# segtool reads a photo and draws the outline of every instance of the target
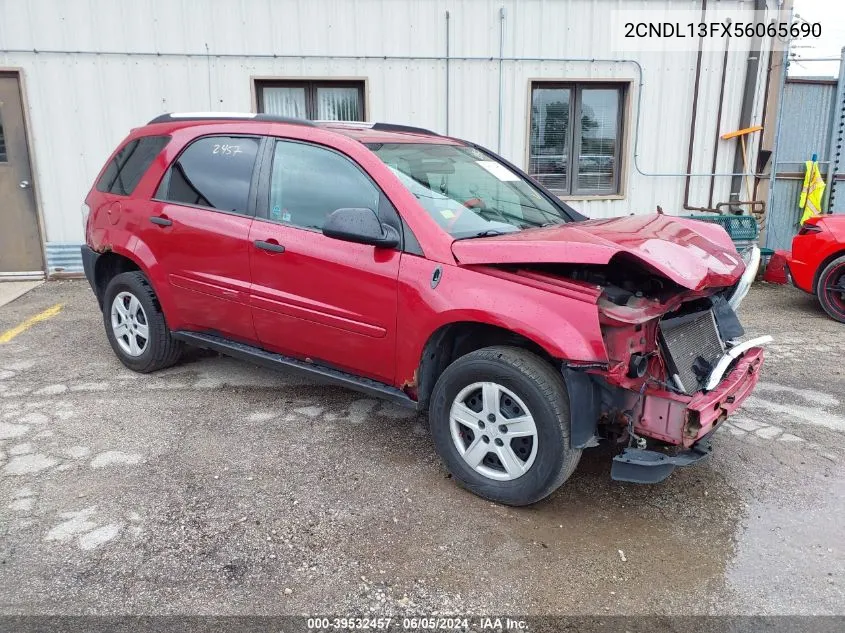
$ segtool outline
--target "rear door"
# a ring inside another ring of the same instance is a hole
[[[246,342],[256,342],[249,302],[249,235],[254,213],[254,193],[257,179],[256,161],[263,142],[260,136],[204,136],[191,142],[168,169],[158,187],[147,217],[140,219],[141,240],[146,243],[163,269],[170,284],[180,324],[191,329],[212,332]]]
[[[32,184],[32,178],[19,81],[17,74],[0,73],[0,275],[8,274],[13,277],[41,277],[44,270],[41,243]]]
[[[398,217],[382,193],[360,167],[347,157],[327,147],[292,140],[271,139],[272,147],[268,148],[269,174],[263,177],[257,205],[257,216],[251,231],[252,307],[257,336],[265,348],[298,358],[309,359],[388,383],[394,379],[397,303],[397,280],[401,253],[400,249],[385,249],[328,238],[321,231],[325,217],[340,207],[365,207]]]

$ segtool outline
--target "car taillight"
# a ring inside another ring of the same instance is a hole
[[[822,232],[822,228],[815,224],[805,224],[801,226],[798,235],[804,235],[818,233]]]

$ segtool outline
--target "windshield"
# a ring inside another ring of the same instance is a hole
[[[474,148],[456,145],[395,143],[367,145],[393,172],[442,228],[457,239],[509,233],[529,228],[563,223],[569,220],[563,211],[551,203],[528,181],[488,155]]]

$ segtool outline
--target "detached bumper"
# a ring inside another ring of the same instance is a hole
[[[672,455],[668,455],[655,451],[631,448],[627,448],[619,455],[614,457],[610,475],[614,480],[648,484],[657,483],[665,479],[679,466],[685,466],[694,464],[710,455],[712,450],[709,436],[699,441],[688,450]]]

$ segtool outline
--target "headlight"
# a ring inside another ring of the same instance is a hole
[[[745,264],[745,271],[736,285],[733,292],[728,301],[732,309],[736,311],[748,292],[752,283],[756,277],[759,268],[761,256],[760,250],[757,246],[753,246],[742,252],[742,258]]]

